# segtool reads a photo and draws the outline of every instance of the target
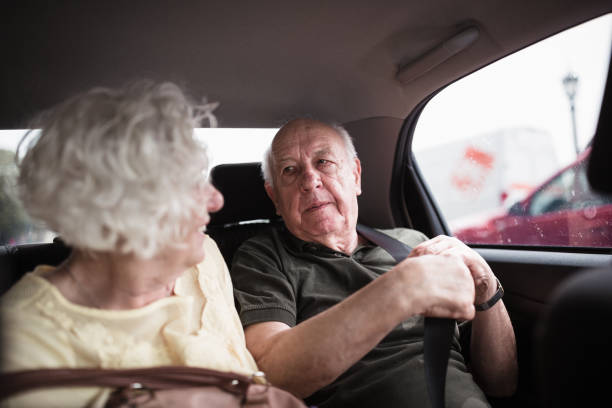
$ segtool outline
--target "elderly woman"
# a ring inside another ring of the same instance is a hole
[[[214,241],[204,233],[211,213],[223,207],[223,197],[207,180],[207,157],[205,148],[194,139],[194,128],[203,116],[213,120],[210,105],[200,108],[192,106],[178,87],[170,83],[156,84],[141,82],[118,90],[96,89],[70,99],[45,116],[39,136],[30,143],[20,163],[19,187],[21,199],[30,215],[44,222],[73,248],[71,256],[58,267],[40,266],[23,277],[1,300],[3,357],[1,367],[4,372],[38,368],[79,367],[119,368],[170,365],[198,366],[250,375],[258,369],[245,346],[244,335],[234,307],[231,283],[226,266]],[[98,406],[104,404],[109,392],[98,388],[60,389],[27,392],[5,402],[8,406]]]

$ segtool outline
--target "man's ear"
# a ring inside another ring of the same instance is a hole
[[[359,159],[358,158],[354,158],[355,163],[353,171],[353,175],[354,175],[357,194],[357,196],[361,195],[362,191],[361,184],[361,163]]]
[[[281,215],[279,212],[277,202],[275,196],[274,188],[267,182],[264,182],[264,187],[268,196],[275,206],[277,215]]]

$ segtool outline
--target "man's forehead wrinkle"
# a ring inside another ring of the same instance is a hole
[[[285,125],[277,134],[272,143],[272,158],[274,163],[278,165],[284,162],[299,160],[303,156],[305,151],[313,156],[318,156],[326,154],[334,154],[334,140],[341,140],[340,134],[333,128],[323,123],[308,119],[299,119]],[[324,132],[326,137],[322,137]]]
[[[273,151],[277,163],[289,162],[290,161],[292,162],[298,159],[301,154],[302,150],[300,144],[299,143],[295,144],[288,144],[277,146]],[[297,148],[297,156],[295,151]]]
[[[308,158],[319,157],[333,154],[333,149],[327,141],[323,141],[316,144],[324,144],[320,147],[315,145],[313,149],[303,148],[299,142],[294,145],[287,146],[276,150],[275,155],[278,163],[299,161],[303,158]]]
[[[314,156],[320,157],[321,156],[333,154],[333,149],[328,145],[327,145],[323,147],[319,149],[318,149],[314,152]]]
[[[327,125],[327,124],[310,119],[297,119],[285,125],[277,134],[273,143],[285,138],[286,137],[291,134],[310,137],[312,133],[316,132],[327,131],[337,135],[339,133],[332,127]]]
[[[278,160],[277,161],[278,164],[291,163],[295,161],[295,160],[289,157],[283,157],[285,158],[281,158]]]

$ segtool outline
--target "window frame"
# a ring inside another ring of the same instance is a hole
[[[435,236],[441,234],[452,235],[452,232],[434,195],[420,169],[412,149],[413,138],[418,121],[427,104],[441,92],[454,83],[462,80],[478,70],[475,70],[436,90],[426,97],[406,118],[399,137],[394,161],[390,199],[393,217],[396,225],[406,226],[420,230],[429,236]],[[540,251],[548,253],[556,253],[612,254],[612,247],[568,246],[477,243],[470,243],[469,246],[480,249],[485,249],[523,251]],[[554,177],[561,177],[562,173],[572,167],[571,163],[565,168],[560,168],[557,176],[551,176],[551,180],[541,183],[546,186]],[[538,193],[539,189],[533,191],[526,197],[516,202],[517,204]],[[487,65],[493,64],[513,54],[509,54]],[[609,61],[608,70],[612,70],[612,61]],[[581,165],[586,167],[586,160]],[[572,208],[565,211],[574,211]]]

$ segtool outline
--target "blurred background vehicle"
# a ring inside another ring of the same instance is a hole
[[[455,236],[467,243],[491,244],[603,247],[612,247],[612,197],[593,191],[589,186],[586,175],[587,162],[591,149],[587,148],[576,161],[555,174],[543,184],[539,186],[524,199],[513,204],[505,214],[493,217],[481,225],[464,228],[454,231]]]

